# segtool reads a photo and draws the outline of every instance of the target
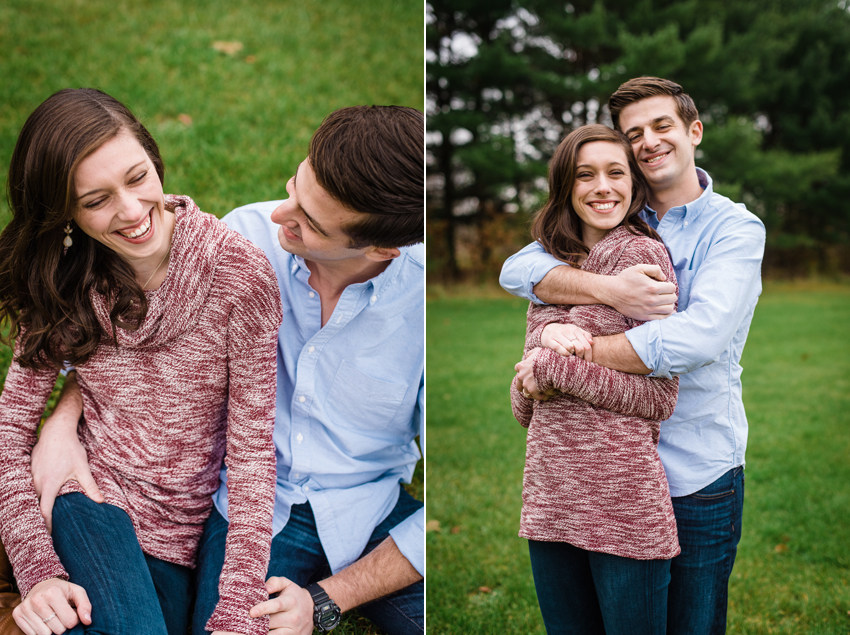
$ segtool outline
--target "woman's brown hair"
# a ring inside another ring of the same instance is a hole
[[[570,133],[559,145],[549,165],[549,197],[547,202],[534,218],[531,232],[533,238],[543,246],[547,252],[570,265],[577,266],[578,259],[589,252],[583,241],[581,220],[572,205],[571,197],[576,178],[579,151],[584,144],[596,141],[610,142],[622,147],[627,157],[632,183],[632,198],[630,207],[621,224],[634,234],[644,235],[660,241],[660,237],[639,215],[648,202],[648,187],[634,157],[628,140],[622,133],[602,125],[593,124],[583,126]]]
[[[77,364],[84,362],[94,353],[101,340],[102,330],[89,298],[91,288],[115,299],[110,316],[113,334],[116,328],[135,329],[142,323],[147,310],[145,296],[129,264],[117,254],[80,231],[72,232],[73,245],[63,254],[64,229],[78,204],[73,176],[80,162],[123,131],[130,133],[143,146],[163,183],[164,167],[156,142],[129,109],[115,99],[96,89],[66,89],[53,94],[32,113],[22,128],[11,159],[7,195],[13,218],[0,235],[0,319],[5,318],[10,324],[9,339],[23,335],[23,341],[18,342],[18,364],[28,368],[60,367],[66,362]]]

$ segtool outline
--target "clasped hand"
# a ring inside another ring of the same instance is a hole
[[[549,323],[544,329],[541,335],[541,346],[551,349],[563,356],[573,355],[592,362],[592,334],[572,324]]]
[[[541,343],[545,348],[549,348],[564,356],[574,355],[592,362],[592,334],[572,324],[563,324],[551,323],[545,327],[541,335]],[[541,401],[547,400],[557,393],[553,388],[545,392],[540,391],[534,376],[534,362],[541,348],[531,349],[522,361],[514,366],[517,373],[515,381],[517,389],[526,397]]]
[[[271,577],[266,582],[266,589],[270,595],[278,594],[266,601],[256,605],[250,611],[250,616],[254,618],[269,614],[269,635],[310,635],[313,631],[313,609],[314,605],[310,592],[285,577]],[[236,633],[216,631],[211,635],[240,635]]]

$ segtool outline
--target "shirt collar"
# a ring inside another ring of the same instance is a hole
[[[392,260],[387,268],[377,276],[365,282],[349,285],[351,287],[356,288],[362,285],[372,285],[376,293],[379,292],[397,278],[403,267],[402,261],[409,257],[408,248],[400,248],[400,255]],[[289,270],[294,276],[299,269],[303,270],[308,277],[310,275],[310,271],[303,257],[283,251],[289,256]]]
[[[713,192],[713,182],[709,174],[702,169],[697,167],[696,170],[700,186],[703,188],[703,192],[696,200],[681,206],[670,208],[665,215],[677,216],[688,219],[689,222],[693,222],[708,205]],[[656,212],[647,205],[646,212],[653,216],[657,216]]]

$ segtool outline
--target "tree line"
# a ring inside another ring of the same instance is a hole
[[[587,123],[612,124],[605,105],[609,96],[626,79],[646,75],[665,77],[680,83],[695,100],[706,131],[696,161],[711,174],[717,191],[746,205],[764,221],[767,231],[765,270],[786,275],[850,272],[850,2],[815,0],[573,0],[564,3],[539,0],[429,0],[426,29],[428,275],[444,279],[496,275],[504,259],[528,241],[530,217],[545,202],[547,163],[559,141],[574,128]]]

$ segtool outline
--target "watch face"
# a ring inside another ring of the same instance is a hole
[[[334,606],[327,606],[323,607],[318,617],[318,623],[325,628],[333,628],[339,622],[341,613],[338,607]]]

